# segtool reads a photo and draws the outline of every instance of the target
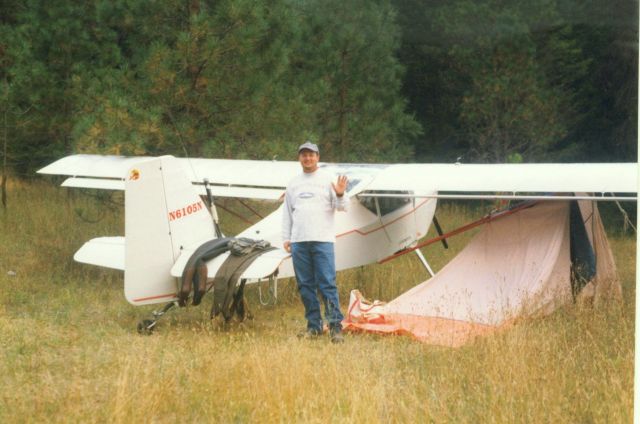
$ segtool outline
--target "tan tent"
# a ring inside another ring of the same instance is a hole
[[[619,296],[621,291],[611,251],[595,204],[591,202],[575,202],[573,217],[570,202],[543,202],[508,216],[487,223],[462,252],[432,278],[415,287],[388,303],[366,301],[357,291],[352,291],[346,324],[346,329],[388,333],[408,334],[425,343],[450,346],[460,346],[476,336],[492,332],[511,323],[517,318],[551,313],[560,305],[573,301],[574,296],[597,298],[610,295]],[[580,272],[575,266],[579,259],[574,257],[580,251],[578,243],[589,244],[586,255],[591,257],[592,272]]]

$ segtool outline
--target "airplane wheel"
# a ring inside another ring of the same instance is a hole
[[[155,322],[154,321],[147,319],[140,321],[137,326],[137,330],[139,334],[144,335],[148,335],[152,334],[153,330],[156,327],[151,325]]]

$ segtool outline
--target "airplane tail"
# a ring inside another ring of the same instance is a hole
[[[183,249],[196,246],[206,241],[216,238],[216,231],[208,209],[174,157],[164,156],[135,164],[129,171],[125,183],[125,296],[130,303],[138,305],[177,300],[177,278],[171,276],[171,268]]]

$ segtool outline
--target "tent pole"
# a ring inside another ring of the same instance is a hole
[[[640,298],[638,288],[638,282],[640,279],[640,253],[638,247],[638,235],[636,232],[636,273],[635,296],[635,343],[634,366],[634,424],[640,424],[640,386],[640,369],[639,365],[640,359],[640,331],[638,323],[638,317],[640,313]],[[640,106],[637,110],[638,117],[637,140],[638,146],[640,149]],[[638,171],[637,180],[640,185],[640,160],[638,157]],[[636,229],[640,223],[640,214],[636,214]],[[637,209],[640,208],[640,200],[636,199]],[[638,50],[638,58],[640,62],[640,50]],[[638,93],[640,96],[640,85],[638,85]],[[640,29],[640,20],[637,27]]]

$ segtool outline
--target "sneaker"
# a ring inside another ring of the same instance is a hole
[[[331,332],[330,337],[331,343],[336,344],[340,344],[344,343],[344,338],[340,332]]]
[[[307,329],[298,333],[297,336],[300,339],[307,339],[311,340],[316,339],[320,336],[321,333],[316,330],[311,329]]]

